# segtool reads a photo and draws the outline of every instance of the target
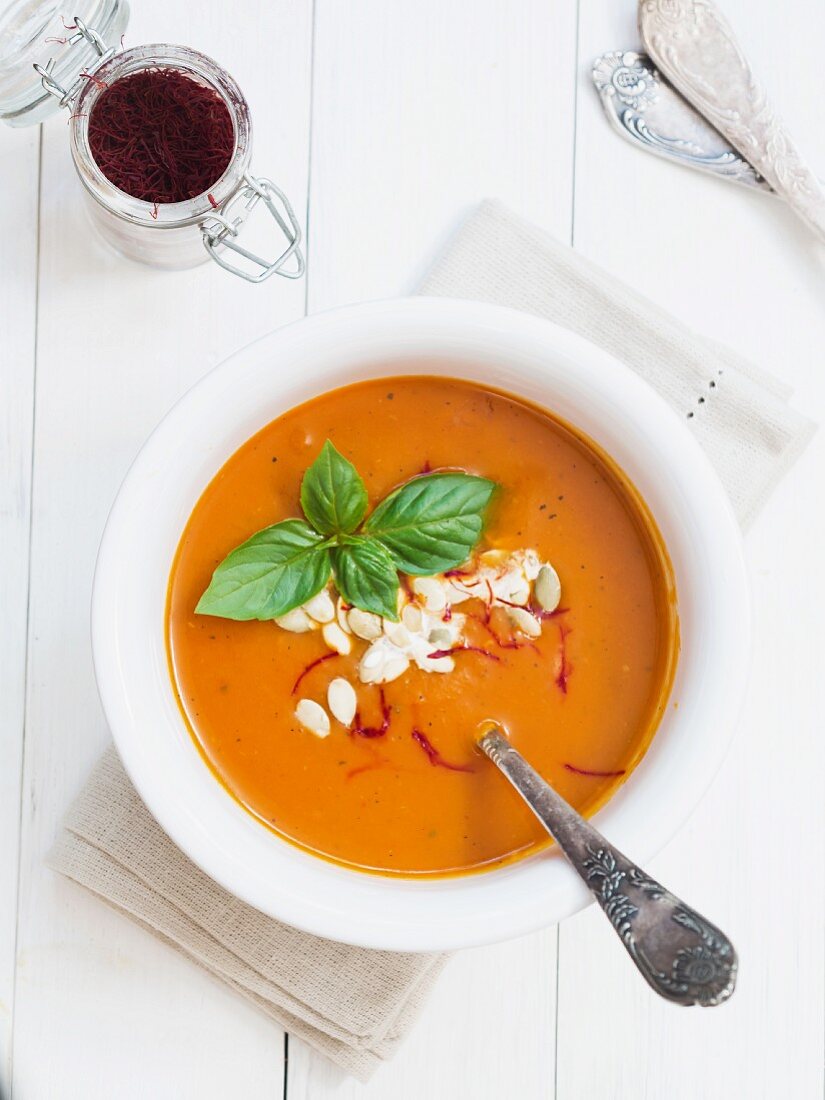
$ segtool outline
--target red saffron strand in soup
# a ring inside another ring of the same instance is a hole
[[[583,769],[566,762],[562,765],[566,770],[579,775],[589,777],[611,778],[618,777],[625,774],[625,769],[621,769],[612,771],[602,771]]]
[[[488,623],[490,622],[495,597],[489,579],[485,579],[484,583],[486,586],[488,594],[488,598],[485,604],[485,622]]]
[[[524,605],[509,601],[500,596],[496,596],[496,603],[509,607],[524,610]],[[531,610],[528,606],[527,611]]]
[[[449,770],[462,772],[473,773],[475,769],[469,765],[461,765],[450,763],[443,758],[439,752],[432,744],[427,736],[421,730],[414,728],[411,732],[411,737],[423,750],[427,756],[431,765],[444,767]]]
[[[481,647],[469,645],[459,645],[451,648],[436,650],[426,655],[430,659],[436,659],[452,655],[459,652],[471,652],[480,654],[494,661],[501,661],[500,657]]]
[[[88,122],[88,137],[92,155],[101,172],[118,189],[138,199],[156,204],[177,203],[203,194],[223,175],[232,158],[235,141],[234,128],[227,105],[215,90],[201,84],[180,70],[168,68],[140,70],[116,81],[104,90],[94,105]]]
[[[559,663],[556,678],[556,682],[563,694],[567,694],[569,678],[573,670],[573,667],[568,660],[566,639],[573,630],[560,621],[559,628],[560,648],[558,658]]]
[[[543,621],[552,619],[567,614],[570,608],[557,608],[552,611],[546,611],[535,605],[531,604],[526,608],[533,616]]]
[[[297,678],[290,692],[294,695],[304,678],[316,667],[329,660],[339,656],[338,652],[329,652],[317,658],[305,666]]]
[[[345,773],[348,780],[365,773],[381,768],[389,766],[390,762],[387,758],[382,757],[374,746],[368,744],[365,746],[371,754],[371,758],[369,762],[351,768]]]
[[[480,625],[499,647],[503,649],[514,650],[529,648],[538,653],[542,652],[533,640],[527,639],[521,641],[512,636],[506,640],[499,636],[492,626],[482,618],[468,612],[467,617],[472,619]]]
[[[361,725],[360,710],[356,712],[350,734],[368,738],[374,738],[384,736],[389,729],[392,716],[391,707],[387,704],[383,687],[379,691],[379,696],[382,719],[380,726],[372,727]]]
[[[387,761],[377,760],[349,769],[346,773],[346,778],[351,779],[361,774],[386,766]]]

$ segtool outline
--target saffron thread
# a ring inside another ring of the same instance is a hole
[[[207,192],[226,170],[234,154],[235,138],[233,122],[227,105],[217,91],[201,84],[181,70],[169,68],[151,68],[135,72],[108,85],[88,73],[82,74],[104,89],[92,108],[88,124],[88,139],[93,158],[103,175],[116,187],[127,194],[150,203],[164,204],[185,201]]]
[[[532,604],[528,606],[528,611],[541,621],[553,619],[566,614],[570,611],[568,607],[559,607],[551,611],[546,611]]]
[[[427,655],[429,659],[437,659],[443,657],[452,655],[458,652],[472,652],[480,654],[494,661],[501,661],[500,657],[481,647],[470,645],[459,645],[451,648],[436,650]]]
[[[303,679],[315,668],[321,664],[340,655],[336,652],[330,652],[322,655],[308,664],[298,676],[292,688],[291,694],[295,694]]]
[[[491,584],[488,578],[484,580],[488,591],[488,599],[485,604],[485,623],[489,623],[491,618],[493,602],[494,602],[494,596]]]
[[[561,621],[559,621],[559,634],[560,642],[559,659],[559,665],[556,677],[556,683],[564,695],[567,694],[569,677],[573,670],[573,666],[570,663],[567,656],[567,651],[566,640],[572,629],[568,627]]]
[[[383,687],[379,687],[379,694],[380,706],[382,718],[381,725],[372,727],[362,725],[360,711],[356,711],[350,733],[354,735],[372,739],[383,736],[388,732],[392,716],[391,707],[387,704]]]
[[[373,746],[366,746],[372,755],[372,759],[366,763],[349,769],[346,773],[346,778],[351,779],[360,774],[386,766],[390,763],[386,758],[379,756]]]
[[[563,767],[574,774],[590,777],[605,777],[603,778],[617,777],[625,774],[625,769],[610,771],[599,771],[580,768],[569,763],[564,762]]]
[[[431,765],[438,766],[454,771],[461,772],[473,773],[475,769],[470,765],[463,765],[455,764],[445,760],[437,749],[433,745],[427,736],[421,730],[414,728],[411,732],[412,739],[420,746],[427,756]]]
[[[510,650],[516,650],[525,648],[529,648],[540,654],[540,648],[531,640],[527,639],[520,641],[512,636],[506,640],[501,637],[488,622],[478,616],[468,613],[468,617],[473,618],[486,632],[501,649]]]
[[[109,87],[103,80],[85,71],[81,71],[79,74],[80,77],[88,80],[99,88],[105,89]]]

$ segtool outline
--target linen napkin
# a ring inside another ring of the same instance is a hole
[[[280,1024],[359,1079],[366,1080],[383,1059],[389,1058],[412,1022],[447,958],[441,954],[400,953],[362,949],[313,936],[270,918],[234,897],[202,872],[169,839],[141,801],[112,747],[108,748],[67,817],[47,861],[52,868],[68,876],[218,977]]]
[[[512,307],[546,318],[582,336],[624,362],[651,385],[686,421],[713,463],[743,527],[747,528],[778,482],[796,460],[815,431],[815,425],[788,405],[792,389],[724,346],[705,339],[617,279],[495,201],[486,201],[462,228],[425,280],[420,293],[475,299]]]
[[[364,1080],[393,1052],[413,1021],[446,960],[446,956],[369,951],[324,940],[272,920],[227,893],[190,862],[154,821],[128,780],[113,748],[105,754],[67,819],[48,863],[202,966],[347,1071]],[[701,338],[613,278],[495,202],[486,202],[467,222],[424,282],[424,293],[478,299],[516,307],[547,318],[585,336],[631,366],[683,414],[714,463],[743,525],[748,523],[809,439],[815,427],[787,405],[788,389],[730,351]]]

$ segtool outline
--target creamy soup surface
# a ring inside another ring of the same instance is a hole
[[[381,873],[446,874],[481,869],[546,846],[547,837],[517,795],[474,745],[478,726],[489,718],[504,724],[513,743],[576,809],[591,814],[624,782],[647,748],[667,703],[679,644],[672,573],[660,537],[637,494],[607,457],[548,412],[472,383],[435,377],[390,377],[332,391],[284,414],[255,435],[229,459],[199,499],[183,534],[170,576],[166,631],[173,681],[191,733],[214,774],[247,810],[284,837],[333,861]],[[194,611],[218,563],[256,530],[299,514],[300,480],[328,438],[356,467],[366,483],[372,505],[421,470],[459,469],[497,481],[479,549],[531,550],[554,567],[561,581],[561,603],[534,640],[515,633],[505,607],[486,608],[482,600],[465,601],[467,651],[457,654],[450,674],[426,673],[413,664],[402,676],[382,686],[358,683],[358,664],[367,643],[355,638],[352,653],[325,660],[298,679],[315,660],[329,652],[318,632],[291,633],[268,621],[233,621]],[[329,737],[316,737],[295,718],[298,695],[325,702],[327,685],[339,676],[355,685],[362,725],[382,726],[381,691],[390,717],[383,735],[363,738],[334,720]],[[437,763],[412,734],[417,729],[439,756]]]

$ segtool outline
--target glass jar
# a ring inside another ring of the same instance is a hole
[[[87,209],[93,225],[107,242],[128,258],[162,268],[187,268],[212,259],[223,268],[251,282],[261,282],[276,273],[291,279],[304,274],[300,227],[288,199],[271,180],[251,175],[252,133],[248,104],[234,79],[213,60],[185,46],[143,45],[124,50],[106,44],[103,34],[86,22],[81,13],[67,26],[53,0],[17,0],[0,14],[0,118],[15,126],[37,123],[62,106],[70,110],[70,145],[74,164],[83,186]],[[224,101],[234,128],[234,149],[226,170],[202,195],[176,203],[151,203],[126,194],[109,181],[96,164],[89,143],[89,117],[99,97],[115,82],[135,72],[171,68],[215,92]],[[261,203],[275,225],[280,245],[276,258],[264,259],[238,241],[246,221]],[[129,18],[126,0],[87,0],[85,6],[111,41],[118,40]]]

